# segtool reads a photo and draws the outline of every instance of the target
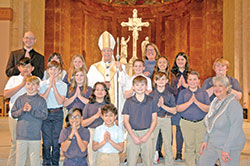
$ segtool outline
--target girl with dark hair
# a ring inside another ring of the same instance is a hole
[[[61,143],[61,148],[63,152],[65,157],[63,166],[78,166],[76,165],[86,166],[88,165],[87,160],[87,147],[89,142],[90,134],[88,129],[81,126],[82,116],[82,110],[78,108],[75,108],[70,110],[65,120],[67,124],[67,127],[62,130],[60,134],[59,141],[60,145]]]
[[[81,123],[83,127],[88,127],[88,128],[90,132],[90,142],[88,146],[88,150],[89,162],[90,166],[95,165],[96,156],[97,152],[94,152],[92,149],[93,135],[94,137],[95,128],[103,124],[104,121],[103,120],[101,117],[101,108],[106,104],[110,104],[110,98],[107,87],[106,86],[103,82],[96,82],[94,86],[92,92],[92,93],[89,99],[89,103],[84,107],[83,114],[83,119],[82,123]]]
[[[184,52],[180,52],[176,55],[173,66],[171,70],[172,76],[172,80],[171,85],[174,89],[175,95],[175,99],[177,99],[180,91],[187,88],[188,87],[187,80],[187,76],[189,71],[190,71],[188,62],[188,58],[186,54]],[[180,126],[180,121],[181,117],[179,113],[176,113],[172,118],[172,125],[175,125],[176,127],[176,149],[177,151],[175,160],[178,162],[182,162],[182,152],[183,142],[183,138]]]

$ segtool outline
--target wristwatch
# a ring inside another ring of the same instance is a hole
[[[72,138],[68,137],[67,139],[68,141],[72,141]]]

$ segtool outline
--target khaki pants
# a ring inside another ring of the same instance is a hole
[[[164,144],[164,148],[165,154],[164,158],[165,162],[165,166],[173,166],[174,162],[173,158],[171,142],[172,142],[172,133],[171,118],[167,117],[164,118],[158,117],[157,121],[157,125],[154,131],[154,141],[153,151],[155,151],[156,147],[157,138],[159,133],[159,130],[161,130],[163,142]]]
[[[152,166],[152,162],[153,150],[152,151],[153,143],[153,134],[151,134],[151,135],[147,141],[145,142],[147,143],[142,143],[138,145],[134,144],[134,142],[131,136],[129,135],[128,134],[127,152],[127,158],[128,166],[136,166],[137,160],[140,152],[142,158],[143,166]],[[147,133],[148,132],[148,128],[147,130],[143,130],[137,131],[133,130],[136,136],[141,137]]]
[[[25,166],[25,162],[27,158],[31,158],[30,159],[31,166],[37,166],[41,165],[40,160],[40,153],[41,141],[31,141],[21,140],[17,140],[16,143],[16,166]]]
[[[119,166],[120,164],[120,162],[119,153],[105,153],[97,152],[96,165],[99,166]]]
[[[188,166],[194,166],[198,161],[200,154],[200,148],[203,141],[204,135],[205,137],[206,129],[204,124],[204,120],[203,120],[199,122],[193,122],[182,119],[181,118],[180,124],[183,135],[184,140],[185,144],[185,165]]]
[[[8,118],[9,120],[9,127],[11,138],[11,142],[10,153],[8,158],[8,162],[7,165],[10,166],[15,166],[16,164],[16,127],[17,121],[14,119],[10,117]]]
[[[9,124],[9,128],[11,137],[11,142],[10,153],[8,159],[7,166],[15,166],[16,164],[16,130],[17,120],[14,119],[10,117],[8,119]],[[29,158],[27,158],[26,163],[25,165],[28,166],[30,166],[30,162]]]
[[[92,147],[94,135],[95,129],[93,128],[88,128],[90,132],[90,140],[88,146],[88,156],[89,166],[96,166],[96,160],[97,152],[93,151]]]

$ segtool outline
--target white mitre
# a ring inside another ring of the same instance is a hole
[[[108,32],[106,31],[102,33],[99,38],[98,45],[101,51],[103,48],[111,48],[113,51],[116,43],[115,40],[111,34]]]

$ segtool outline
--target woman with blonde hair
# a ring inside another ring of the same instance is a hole
[[[156,62],[156,58],[157,60],[160,55],[159,51],[157,47],[154,43],[149,42],[146,46],[145,49],[143,57],[145,69],[144,71],[144,75],[151,78]]]
[[[72,58],[69,70],[68,78],[67,82],[68,80],[68,84],[71,83],[73,77],[73,73],[74,73],[76,69],[80,69],[86,72],[87,74],[87,69],[85,60],[83,56],[79,54],[75,54]]]

